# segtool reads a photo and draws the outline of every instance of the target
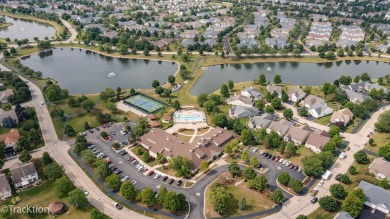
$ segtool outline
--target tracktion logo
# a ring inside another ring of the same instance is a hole
[[[39,214],[48,213],[48,207],[43,207],[35,205],[22,206],[8,205],[2,205],[0,208],[0,212],[2,213],[6,213],[8,212],[12,214]]]

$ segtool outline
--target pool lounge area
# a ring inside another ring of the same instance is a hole
[[[175,123],[188,123],[186,124],[193,123],[205,123],[206,121],[206,117],[204,112],[196,110],[197,109],[192,108],[188,109],[185,108],[178,111],[173,114],[173,119]]]

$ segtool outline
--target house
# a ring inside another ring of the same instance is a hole
[[[345,108],[340,110],[339,110],[333,113],[331,117],[331,123],[335,124],[340,123],[341,123],[345,126],[352,120],[354,115],[349,109],[350,108]]]
[[[296,145],[303,145],[309,136],[312,131],[310,127],[308,125],[304,125],[300,127],[291,126],[286,135],[283,137],[284,141],[288,142],[291,141]]]
[[[158,154],[162,155],[168,159],[168,160],[173,158],[179,156],[189,159],[191,169],[194,171],[198,169],[202,161],[210,162],[216,159],[223,151],[226,144],[233,140],[238,138],[238,135],[228,130],[220,128],[214,128],[204,135],[197,141],[190,143],[186,142],[179,138],[160,129],[155,129],[150,131],[139,138],[138,143],[140,145],[148,150],[151,156],[156,158]]]
[[[229,116],[232,118],[245,118],[259,115],[260,113],[255,107],[251,106],[250,107],[246,106],[237,105],[233,105],[231,109],[229,111]]]
[[[0,200],[4,200],[10,197],[12,197],[12,193],[11,188],[9,184],[8,180],[5,174],[3,173],[1,174],[0,175]]]
[[[284,120],[280,120],[282,121],[272,121],[266,130],[268,134],[269,133],[272,131],[275,131],[279,136],[283,136],[287,133],[290,128],[291,127],[295,125],[291,122]]]
[[[306,94],[301,88],[297,87],[292,87],[288,92],[289,100],[295,102],[302,100],[306,95]]]
[[[333,113],[333,109],[325,105],[323,105],[319,103],[316,104],[311,106],[312,107],[308,110],[309,114],[315,118],[320,118],[329,115]]]
[[[237,95],[235,94],[227,99],[227,104],[231,105],[235,105],[246,106],[250,107],[254,105],[254,101],[252,99],[242,95]]]
[[[30,162],[19,167],[12,169],[10,169],[11,177],[14,184],[14,187],[17,189],[21,187],[26,188],[30,187],[36,182],[39,180],[38,174],[36,169],[34,165],[34,163]]]
[[[3,120],[8,117],[10,117],[17,125],[18,121],[18,118],[16,114],[15,110],[11,110],[7,111],[0,110],[0,125],[3,126]]]
[[[309,109],[316,104],[319,104],[326,105],[326,103],[324,99],[320,97],[309,94],[303,101],[301,104],[302,105],[307,108]]]
[[[376,158],[371,164],[369,168],[370,173],[371,173],[375,174],[376,178],[381,179],[385,179],[390,180],[390,162],[385,159],[382,157],[378,158]]]
[[[320,153],[325,145],[325,144],[329,142],[331,138],[327,132],[318,130],[319,131],[312,132],[307,139],[305,145],[307,147],[313,151],[317,153]]]
[[[183,38],[192,39],[199,34],[199,32],[195,30],[185,30],[184,32],[179,35]]]
[[[337,214],[334,218],[335,219],[354,219],[354,217],[353,217],[347,212],[341,212]]]
[[[277,94],[279,99],[280,98],[282,97],[282,88],[281,86],[267,85],[267,91],[271,93],[272,95],[275,91]]]
[[[20,136],[19,132],[18,130],[13,128],[13,129],[10,130],[9,133],[7,133],[0,135],[0,142],[4,142],[5,143],[5,147],[4,150],[6,151],[10,151],[15,150],[15,147],[17,143]]]
[[[353,103],[358,104],[362,103],[365,100],[370,98],[369,96],[361,94],[362,93],[358,93],[349,89],[342,88],[346,93],[349,100],[350,101]]]
[[[250,119],[248,122],[248,127],[253,129],[257,129],[266,128],[271,124],[271,122],[275,120],[274,116],[266,113],[260,116],[255,116],[251,118]]]
[[[363,180],[359,183],[358,187],[362,189],[363,189],[364,193],[366,197],[365,205],[371,208],[382,212],[386,214],[390,213],[390,191],[378,186],[369,183]]]
[[[8,97],[12,95],[14,95],[13,90],[11,89],[7,89],[3,91],[0,91],[0,104],[8,103]]]
[[[256,101],[263,98],[263,95],[256,89],[252,87],[246,87],[242,92],[241,90],[241,95],[246,97],[251,98]]]
[[[275,47],[279,49],[283,48],[288,47],[290,43],[287,43],[287,38],[285,37],[276,37],[274,38],[267,38],[266,37],[265,42],[269,47],[274,48],[275,48]]]

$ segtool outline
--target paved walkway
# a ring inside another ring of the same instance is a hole
[[[181,129],[196,129],[200,128],[209,127],[207,123],[198,123],[192,124],[194,123],[191,123],[187,124],[176,124],[169,128],[165,130],[167,132],[171,134],[172,134],[179,131]]]

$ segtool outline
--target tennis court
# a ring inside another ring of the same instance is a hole
[[[140,94],[136,94],[136,95],[130,97],[124,100],[124,104],[125,103],[148,113],[152,113],[157,111],[166,106],[164,104],[154,100],[146,96]]]

